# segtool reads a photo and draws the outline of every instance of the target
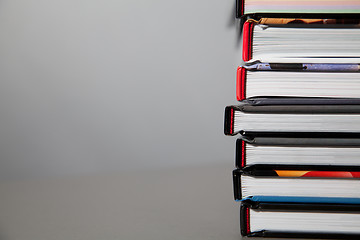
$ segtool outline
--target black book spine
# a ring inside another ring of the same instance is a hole
[[[240,231],[242,236],[248,236],[250,233],[250,205],[249,205],[245,202],[241,204],[240,209]]]
[[[234,110],[232,106],[228,106],[225,108],[224,121],[224,134],[227,135],[235,135],[234,130]]]
[[[238,140],[237,138],[236,145],[235,162],[236,169],[237,168],[241,169],[244,168],[246,165],[246,142],[239,138]]]
[[[237,169],[236,168],[233,172],[233,181],[234,195],[234,199],[236,200],[240,200],[242,199],[241,188],[241,172]]]
[[[244,12],[244,0],[236,0],[236,18],[241,18],[243,16]]]

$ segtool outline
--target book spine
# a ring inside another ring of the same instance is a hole
[[[234,198],[237,202],[238,201],[242,199],[241,188],[241,173],[238,169],[234,169],[236,170],[233,170],[233,182],[234,194]]]
[[[227,135],[235,135],[234,132],[234,108],[230,106],[228,106],[225,108],[224,121],[224,134]]]
[[[242,203],[240,207],[240,231],[242,236],[248,236],[250,233],[250,207],[248,204],[244,203]]]
[[[243,16],[244,12],[244,0],[236,0],[236,18],[241,18]]]
[[[242,111],[244,104],[239,104],[241,105],[236,105],[228,106],[225,108],[224,119],[224,134],[226,135],[230,135],[232,136],[242,132],[243,131],[235,130],[235,111]]]
[[[242,58],[243,56],[243,61],[249,61],[252,57],[252,50],[253,34],[254,22],[245,21],[243,28],[243,45],[242,52],[243,50]]]
[[[239,138],[236,142],[236,146],[235,163],[236,167],[240,169],[244,168],[246,165],[246,142]]]
[[[246,68],[242,67],[238,67],[237,69],[236,82],[236,96],[238,101],[244,100],[246,97]]]

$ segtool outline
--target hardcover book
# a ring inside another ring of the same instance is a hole
[[[305,166],[288,166],[284,165],[266,166],[262,165],[258,166],[254,165],[243,169],[235,169],[233,172],[233,178],[234,194],[235,200],[240,200],[247,197],[260,195],[267,196],[278,196],[309,197],[313,196],[320,197],[337,197],[360,198],[360,179],[358,178],[360,173],[359,166],[313,166],[309,165]]]
[[[251,237],[278,237],[301,238],[346,239],[360,239],[360,200],[357,198],[344,198],[300,197],[284,197],[262,196],[255,196],[242,200],[240,210],[240,219],[241,235]]]
[[[359,158],[360,154],[360,137],[338,136],[328,136],[324,133],[321,137],[309,132],[307,136],[294,133],[282,134],[274,133],[271,135],[266,136],[248,135],[242,135],[237,139],[236,144],[235,164],[237,168],[242,168],[249,165],[262,164],[268,164],[272,165],[276,164],[311,165],[311,164],[320,165],[335,165],[360,166]]]
[[[360,41],[360,29],[357,25],[345,24],[340,25],[332,24],[321,25],[303,24],[273,25],[264,25],[258,24],[254,21],[248,20],[243,24],[243,61],[256,60],[263,62],[273,62],[312,63],[360,63],[360,48],[358,48]]]
[[[360,67],[359,63],[335,64],[301,63],[263,63],[258,61],[245,64],[237,69],[236,82],[236,96],[238,101],[248,98],[260,96],[276,96],[307,97],[317,97],[360,98],[360,83],[359,79],[360,75],[359,71]]]
[[[225,135],[235,135],[241,132],[253,131],[272,132],[314,132],[339,133],[343,132],[352,133],[360,133],[360,108],[359,99],[315,98],[279,98],[270,97],[266,98],[255,98],[242,100],[239,105],[233,106],[229,106],[225,108],[224,130]]]

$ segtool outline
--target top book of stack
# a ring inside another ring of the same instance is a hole
[[[284,0],[236,0],[236,18],[250,18],[258,20],[262,18],[270,17],[293,18],[322,18],[345,19],[359,18],[360,14],[360,0]]]

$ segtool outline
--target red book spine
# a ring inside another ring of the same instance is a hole
[[[245,148],[246,150],[245,145],[245,141],[242,141],[241,146],[241,151],[242,149],[241,154],[241,161],[242,159],[241,164],[242,165],[240,166],[245,167],[246,163],[246,155]]]
[[[243,61],[249,61],[252,57],[252,51],[253,33],[254,23],[252,22],[247,21],[244,23],[243,30],[243,50],[242,48],[243,54]]]
[[[245,99],[246,97],[245,90],[246,76],[246,69],[242,67],[238,67],[237,71],[236,82],[236,92],[237,100],[240,101]]]

